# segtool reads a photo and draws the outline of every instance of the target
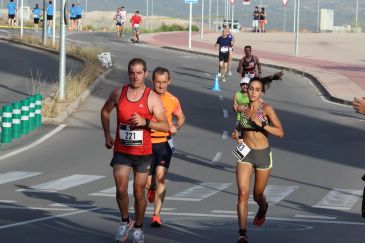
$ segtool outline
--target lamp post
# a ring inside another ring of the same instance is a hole
[[[201,13],[201,29],[200,33],[201,31],[200,35],[202,41],[203,40],[204,30],[203,31],[204,27],[204,0],[202,0]]]
[[[317,0],[317,33],[321,32],[320,31],[320,26],[319,28],[320,24],[320,0]]]
[[[358,24],[358,4],[359,6],[358,0],[356,0],[356,4],[355,17],[355,24],[356,30],[357,32]]]
[[[60,0],[60,28],[59,49],[59,89],[58,100],[63,101],[65,97],[65,88],[66,60],[65,41],[66,29],[65,25],[66,25],[65,21],[66,21],[65,17],[66,5],[66,1],[64,0]]]
[[[297,20],[296,25],[296,38],[295,51],[295,55],[298,56],[299,54],[299,35],[300,25],[299,27],[300,23],[300,0],[297,0],[297,15],[296,22]]]

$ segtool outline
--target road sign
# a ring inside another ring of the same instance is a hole
[[[198,0],[185,0],[185,3],[198,3]]]
[[[283,0],[284,7],[285,5],[286,7],[288,0]]]
[[[250,0],[243,0],[243,5],[250,5]]]

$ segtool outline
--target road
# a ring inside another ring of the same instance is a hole
[[[67,120],[64,129],[39,146],[0,161],[0,242],[113,242],[119,219],[113,191],[114,184],[109,165],[112,153],[105,149],[99,111],[111,91],[127,81],[126,67],[131,57],[142,57],[146,59],[149,73],[159,65],[171,70],[172,80],[170,91],[179,97],[187,117],[187,123],[176,138],[177,148],[168,177],[167,197],[162,214],[163,228],[153,229],[149,227],[152,204],[148,205],[144,225],[146,242],[235,242],[238,235],[238,227],[235,213],[237,194],[235,182],[235,163],[231,152],[235,145],[229,136],[234,124],[234,115],[231,108],[233,92],[239,88],[236,74],[221,85],[222,92],[211,92],[214,76],[217,70],[217,62],[215,58],[131,44],[115,39],[112,34],[104,33],[72,34],[69,38],[106,47],[112,54],[114,68],[84,105]],[[276,109],[285,129],[285,139],[270,138],[274,157],[274,166],[267,190],[270,205],[267,222],[262,228],[256,228],[251,224],[258,207],[250,201],[248,234],[251,242],[363,242],[365,221],[360,216],[363,168],[363,139],[365,135],[365,120],[350,108],[325,101],[311,83],[303,77],[286,72],[283,81],[272,84],[264,99]],[[273,69],[264,69],[264,75],[274,73]],[[131,196],[130,207],[134,202]]]

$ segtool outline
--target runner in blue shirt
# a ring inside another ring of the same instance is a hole
[[[75,4],[72,4],[72,6],[69,11],[70,11],[70,15],[71,25],[70,30],[75,30],[76,28],[76,17],[77,19],[76,15],[77,17],[76,12],[76,8]]]
[[[47,7],[47,20],[48,26],[51,26],[52,24],[54,12],[53,14],[53,5],[52,1],[49,1],[49,5]]]
[[[215,47],[219,46],[219,70],[218,77],[220,77],[222,82],[224,82],[226,81],[225,76],[225,74],[227,70],[229,58],[229,48],[232,47],[232,38],[230,38],[228,37],[229,31],[230,30],[225,28],[221,36],[219,36],[216,42]]]
[[[38,31],[39,25],[39,21],[42,14],[42,12],[37,3],[35,6],[35,7],[32,12],[33,12],[34,24],[34,28],[37,33]]]
[[[80,3],[77,3],[76,8],[75,6],[76,10],[76,22],[77,30],[82,30],[81,19],[82,19],[82,15],[84,11],[82,7],[81,8]]]
[[[13,28],[15,25],[16,6],[16,3],[15,5],[14,0],[9,0],[11,1],[7,4],[8,16],[8,24],[9,28]]]

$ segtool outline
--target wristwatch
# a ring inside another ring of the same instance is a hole
[[[150,119],[147,119],[146,117],[145,122],[146,123],[144,127],[147,128],[148,128],[150,123]]]

